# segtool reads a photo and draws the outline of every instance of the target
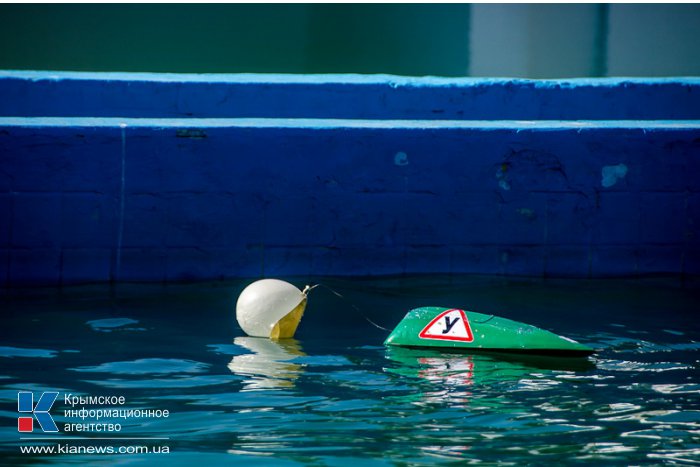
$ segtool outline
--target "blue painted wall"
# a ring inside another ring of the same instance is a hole
[[[548,276],[612,276],[651,273],[700,274],[700,121],[609,122],[417,121],[388,122],[380,120],[48,118],[0,118],[0,272],[0,284],[62,284],[108,280],[137,281],[214,279],[238,276],[328,274],[361,275],[440,272]]]
[[[585,79],[542,81],[533,80],[417,78],[377,75],[192,75],[0,71],[0,116],[169,117],[243,117],[478,120],[482,119],[553,120],[595,119],[600,120],[677,119],[700,119],[700,78],[632,79]]]

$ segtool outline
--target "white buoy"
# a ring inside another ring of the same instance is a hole
[[[275,279],[263,279],[248,285],[239,296],[236,306],[236,317],[240,326],[246,334],[252,337],[268,337],[273,339],[292,338],[302,317],[307,303],[306,294],[308,288],[302,291],[290,283]]]

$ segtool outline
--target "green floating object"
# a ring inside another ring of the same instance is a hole
[[[530,325],[504,318],[465,310],[437,307],[425,307],[411,310],[393,330],[384,343],[387,346],[398,346],[410,348],[420,348],[456,352],[483,351],[568,356],[587,356],[594,353],[593,349],[576,341]]]

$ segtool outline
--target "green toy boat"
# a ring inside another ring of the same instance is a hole
[[[435,307],[424,307],[411,310],[394,329],[385,341],[385,346],[398,346],[410,348],[426,348],[443,351],[458,352],[484,351],[577,357],[594,354],[594,349],[573,340],[533,326],[493,315],[488,315],[459,309]]]

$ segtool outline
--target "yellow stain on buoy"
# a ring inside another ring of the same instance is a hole
[[[271,339],[289,338],[293,337],[304,313],[307,302],[305,297],[302,302],[275,324],[270,335]]]
[[[246,334],[252,337],[267,337],[273,339],[281,339],[293,337],[303,315],[307,302],[306,289],[302,291],[290,283],[275,279],[264,279],[255,282],[246,287],[240,295],[236,305],[236,317],[240,326]]]

